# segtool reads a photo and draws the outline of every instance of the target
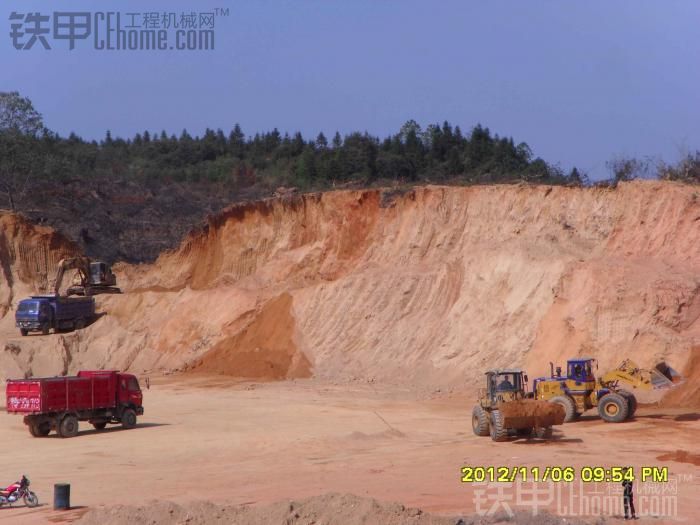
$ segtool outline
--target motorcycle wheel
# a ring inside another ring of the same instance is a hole
[[[39,505],[39,501],[38,498],[34,492],[28,491],[24,498],[24,501],[27,507],[35,507]]]

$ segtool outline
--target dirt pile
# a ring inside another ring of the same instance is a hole
[[[518,511],[512,516],[505,515],[502,511],[492,516],[450,517],[435,516],[414,508],[407,508],[400,504],[379,502],[373,499],[346,494],[327,494],[298,501],[290,501],[261,506],[221,506],[206,502],[183,505],[167,502],[157,502],[143,507],[118,506],[88,511],[77,523],[81,525],[162,525],[180,524],[197,525],[312,525],[456,525],[493,525],[511,523],[546,525],[596,523],[604,523],[603,518],[586,522],[573,518],[560,518],[544,513],[534,516],[529,512]]]
[[[17,369],[38,371],[63,362],[57,358],[39,367],[37,347],[30,363],[31,349],[43,341],[42,354],[68,352],[70,369],[91,365],[146,370],[194,368],[202,371],[270,378],[317,376],[334,381],[380,381],[423,389],[451,387],[472,389],[482,384],[484,368],[524,366],[532,377],[549,372],[549,360],[561,365],[569,357],[587,355],[599,358],[601,373],[628,356],[644,367],[663,360],[682,371],[700,337],[700,201],[695,187],[661,182],[622,183],[617,189],[530,186],[422,187],[401,195],[379,190],[329,192],[237,205],[210,219],[205,228],[189,235],[178,249],[164,254],[152,265],[118,265],[118,278],[125,295],[98,298],[99,307],[109,314],[79,334],[15,341],[23,350],[12,358]],[[0,328],[12,326],[6,315]]]
[[[506,422],[505,426],[515,426],[508,423],[508,419],[514,422],[521,418],[526,418],[533,421],[536,426],[549,426],[553,424],[562,424],[565,417],[565,413],[564,409],[560,404],[548,403],[531,399],[525,399],[523,400],[511,401],[499,405],[499,410]]]
[[[201,358],[188,367],[188,371],[198,373],[228,375],[245,378],[264,379],[282,379],[311,377],[309,360],[298,351],[294,342],[294,321],[290,309],[292,302],[291,296],[285,293],[265,304],[261,311],[247,327],[235,335],[223,339]]]

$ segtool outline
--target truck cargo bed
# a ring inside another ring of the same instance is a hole
[[[72,411],[80,411],[111,407],[115,405],[116,380],[116,372],[106,372],[98,375],[66,377],[37,378],[18,380],[8,380],[6,390],[6,405],[8,413],[39,414]]]

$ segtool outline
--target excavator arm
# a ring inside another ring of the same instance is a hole
[[[648,390],[666,388],[674,386],[672,378],[662,372],[658,369],[647,369],[641,368],[630,359],[626,359],[617,368],[610,371],[598,378],[599,384],[605,388],[616,388],[620,382],[624,383],[633,387]]]
[[[65,272],[71,270],[77,270],[80,278],[80,286],[86,287],[85,286],[89,285],[90,273],[90,260],[85,257],[74,257],[70,258],[65,258],[59,261],[54,286],[54,294],[59,297],[60,291]]]

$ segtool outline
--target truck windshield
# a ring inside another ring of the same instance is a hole
[[[17,311],[18,313],[29,314],[33,314],[38,312],[38,303],[33,301],[27,302],[24,301],[19,304]]]

